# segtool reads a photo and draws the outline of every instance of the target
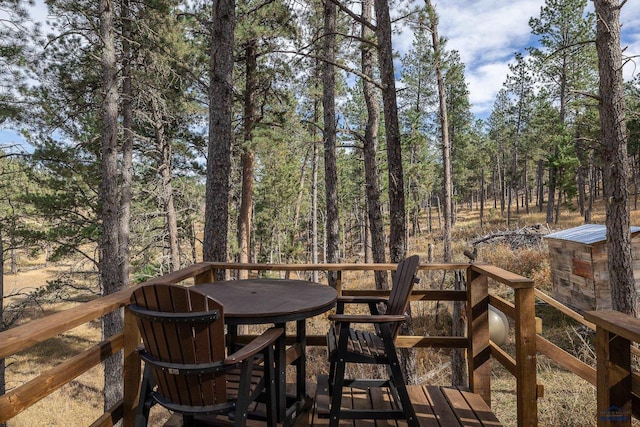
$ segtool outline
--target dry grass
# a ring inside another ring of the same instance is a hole
[[[596,425],[595,387],[572,374],[548,363],[542,355],[538,359],[538,383],[544,385],[544,397],[538,400],[539,427],[591,427]],[[516,406],[515,379],[502,368],[498,366],[492,370],[492,408],[505,427],[516,427]]]
[[[59,426],[86,426],[90,425],[103,413],[101,393],[102,387],[102,367],[95,367],[54,393],[46,397],[8,422],[8,427]],[[25,370],[33,371],[38,369],[31,366],[24,366]],[[19,374],[31,374],[34,372],[24,372],[20,371]]]
[[[48,280],[54,279],[63,271],[63,267],[54,266],[45,268],[20,271],[16,275],[9,274],[5,274],[4,279],[4,293],[10,303],[15,298],[10,295],[15,295],[37,289],[45,285]]]
[[[92,424],[102,413],[102,369],[96,367],[10,421],[8,427],[55,426],[82,426]],[[560,368],[543,356],[538,357],[538,382],[545,387],[545,397],[538,401],[540,426],[594,426],[596,421],[595,388],[579,378]],[[12,389],[100,340],[99,324],[93,323],[75,329],[8,359],[7,388]],[[551,280],[546,246],[514,250],[505,244],[490,244],[480,246],[480,261],[494,264],[533,279],[539,288],[550,290]],[[553,310],[539,306],[537,315],[543,318],[544,336],[589,363],[594,362],[589,338],[571,321]],[[479,229],[478,211],[461,211],[453,233],[454,262],[466,262],[462,252],[476,238],[492,231],[506,230],[505,221],[496,210],[488,209],[484,219],[484,229]],[[492,405],[500,420],[507,426],[515,426],[515,379],[494,361],[492,371]],[[415,334],[448,335],[452,324],[447,305],[428,302],[412,303]],[[419,349],[416,353],[418,381],[429,384],[450,384],[450,351],[439,349]],[[42,286],[66,268],[54,267],[24,271],[14,276],[5,276],[5,293],[17,293]],[[434,245],[434,262],[442,260],[442,242],[438,233],[409,238],[409,253],[417,253],[426,261],[427,245]],[[326,352],[325,348],[307,348],[307,378],[313,382],[318,374],[327,372]],[[451,288],[453,281],[453,273],[423,272],[418,288]],[[373,281],[373,274],[366,272],[348,272],[344,278],[344,288],[371,288]],[[512,229],[544,222],[544,213],[532,213],[528,215],[515,215]],[[329,324],[326,313],[307,323],[307,334],[324,334]],[[552,226],[553,230],[582,224],[582,219],[578,212],[562,211],[561,226]],[[46,304],[28,312],[27,320],[70,306],[65,304],[52,305]],[[151,425],[159,425],[169,416],[162,408],[153,408]],[[640,212],[633,211],[631,224],[640,225]],[[604,222],[604,216],[599,211],[593,214],[593,221]],[[499,294],[509,296],[509,289],[497,288]],[[513,355],[513,343],[508,342],[504,347]],[[8,301],[14,302],[22,296],[15,296]]]
[[[9,421],[8,426],[13,427],[89,425],[103,413],[101,396],[103,385],[102,367],[95,367],[52,394],[48,396]],[[6,389],[10,390],[28,381],[101,340],[99,323],[93,322],[81,326],[30,348],[7,359],[7,376]],[[39,273],[31,271],[8,277],[14,282],[14,290],[28,291],[46,284],[46,280],[52,279],[58,270],[48,269]],[[25,314],[22,322],[70,307],[73,303],[45,304],[32,306]],[[14,296],[9,300],[15,303],[22,296]]]

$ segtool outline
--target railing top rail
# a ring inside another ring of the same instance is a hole
[[[370,271],[385,271],[394,270],[398,264],[392,263],[331,263],[309,264],[281,264],[259,263],[237,263],[215,262],[205,262],[204,264],[212,268],[221,269],[253,270],[272,271]],[[419,270],[454,270],[465,269],[470,265],[467,263],[423,263],[419,265]]]
[[[539,289],[535,289],[535,296],[548,304],[565,315],[582,324],[586,326],[592,330],[595,330],[595,324],[592,323],[585,320],[584,316],[565,305],[549,295],[548,295]]]
[[[534,288],[535,284],[533,280],[517,274],[489,264],[473,264],[469,266],[473,271],[490,277],[496,281],[504,284],[514,289],[521,289]]]
[[[127,304],[134,286],[104,297],[99,298],[70,309],[47,316],[7,330],[0,333],[0,359],[4,358],[37,344],[75,327],[98,318]],[[396,264],[382,263],[373,264],[355,263],[329,264],[260,264],[209,262],[201,262],[172,273],[148,280],[144,283],[175,283],[192,278],[215,268],[223,269],[293,271],[311,271],[315,270],[324,271],[386,271],[395,269]],[[452,270],[468,268],[469,264],[421,264],[419,268],[423,270]]]
[[[634,342],[640,342],[640,319],[631,316],[618,311],[610,310],[604,311],[587,311],[584,316],[586,320],[594,323],[597,327],[601,327],[615,334]]]
[[[22,325],[0,332],[0,359],[4,358],[58,335],[75,327],[81,325],[111,312],[124,305],[124,301],[128,301],[131,289],[126,289],[116,293],[84,303],[79,306],[55,313],[42,318],[30,321]]]

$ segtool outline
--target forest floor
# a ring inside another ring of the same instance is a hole
[[[595,387],[571,373],[564,370],[544,356],[538,355],[538,383],[544,385],[544,397],[538,400],[539,426],[588,427],[596,425]],[[101,367],[96,367],[9,421],[8,427],[57,426],[88,426],[103,413],[101,394],[103,377]],[[55,299],[37,300],[37,291],[68,273],[69,265],[55,265],[44,267],[38,259],[25,258],[19,262],[20,270],[16,275],[4,275],[5,294],[12,295],[5,300],[5,307],[22,307],[20,323],[66,308],[93,297],[92,292],[67,286],[55,289]],[[542,234],[583,224],[580,214],[571,208],[563,210],[558,224],[544,226],[544,213],[514,214],[511,226],[507,227],[498,210],[490,209],[485,210],[484,225],[481,229],[477,210],[461,209],[453,233],[454,261],[466,262],[463,250],[471,247],[472,242],[508,231],[536,231]],[[7,391],[24,383],[48,368],[101,340],[99,322],[91,322],[7,359]],[[543,239],[526,240],[518,246],[497,237],[478,244],[480,262],[486,262],[533,279],[539,288],[551,294],[551,278],[547,248]],[[553,309],[540,304],[536,313],[543,321],[543,336],[587,363],[595,365],[595,355],[592,343],[592,333]],[[492,363],[492,407],[505,426],[516,426],[515,379],[497,363]],[[450,384],[450,352],[446,350],[421,350],[416,353],[419,383]],[[416,334],[446,334],[450,324],[447,305],[433,303],[418,303],[412,306]],[[422,223],[422,233],[409,239],[409,254],[420,254],[422,262],[427,261],[429,245],[434,262],[442,261],[440,232],[427,233]],[[326,351],[322,348],[310,348],[307,355],[309,379],[313,380],[317,374],[326,372]],[[424,274],[418,286],[431,287],[450,286],[452,279],[441,274]],[[345,278],[345,287],[370,287],[371,279],[366,273],[353,273]],[[326,315],[315,318],[307,328],[309,334],[323,334],[328,326]],[[155,407],[150,425],[156,425],[168,415]],[[592,222],[604,223],[604,211],[600,208],[592,216]],[[640,225],[640,211],[632,211],[632,225]],[[503,347],[513,355],[512,338]],[[361,258],[346,261],[364,262]],[[32,304],[23,304],[30,299]]]

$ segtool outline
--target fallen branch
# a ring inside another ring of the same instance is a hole
[[[511,249],[516,249],[526,247],[531,247],[540,245],[544,236],[550,232],[549,228],[541,224],[537,224],[532,226],[526,226],[519,229],[492,232],[475,240],[471,243],[473,247],[483,243],[501,240],[510,245]]]

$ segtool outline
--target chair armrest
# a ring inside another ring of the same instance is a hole
[[[260,352],[268,346],[274,344],[276,340],[284,334],[284,328],[270,328],[237,351],[224,359],[224,364],[234,364],[253,356]]]
[[[340,323],[382,323],[403,322],[409,319],[409,315],[354,315],[334,314],[329,316],[329,320],[334,321]]]
[[[367,304],[371,315],[378,315],[379,313],[377,306],[382,303],[388,303],[388,297],[378,296],[340,296],[337,301],[336,314],[344,314],[346,304]]]
[[[339,296],[337,302],[340,303],[360,303],[364,304],[371,303],[384,303],[388,302],[388,297],[372,296]]]

